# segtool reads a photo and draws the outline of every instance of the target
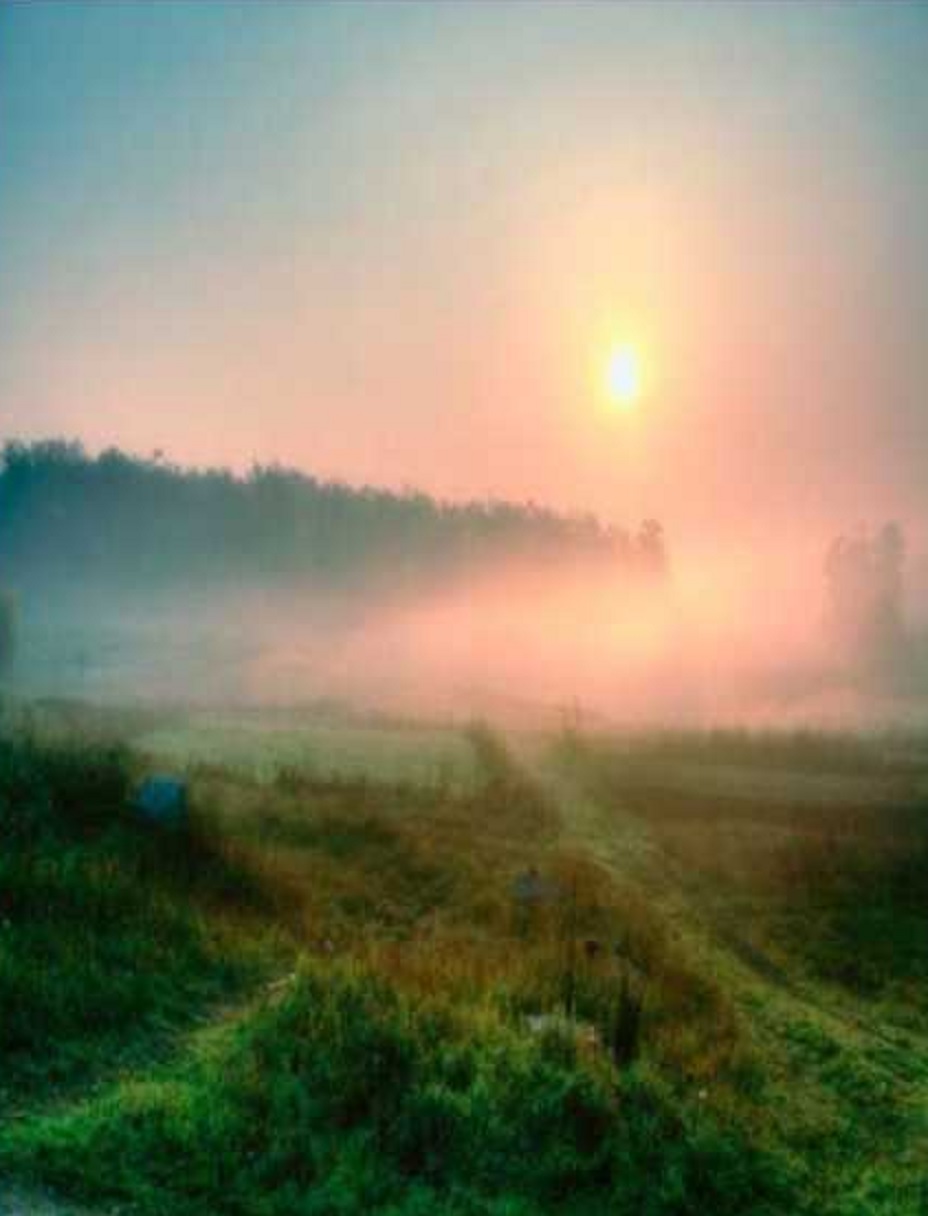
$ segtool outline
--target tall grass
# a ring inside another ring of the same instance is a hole
[[[482,725],[469,731],[483,778],[469,789],[320,776],[314,769],[289,769],[272,785],[215,768],[200,771],[198,789],[205,804],[214,808],[223,831],[265,887],[279,892],[279,907],[305,950],[328,957],[357,959],[419,998],[493,1004],[517,1017],[560,1014],[582,1023],[630,1059],[643,1050],[667,1061],[684,1077],[717,1080],[738,1057],[738,1030],[733,1010],[719,986],[692,966],[668,936],[658,916],[630,889],[621,889],[602,866],[561,842],[559,816],[544,791],[521,769],[498,737]],[[524,905],[514,894],[513,879],[528,867],[536,867],[553,894],[540,905]]]
[[[137,822],[129,805],[133,775],[130,755],[116,746],[39,744],[29,738],[0,740],[0,1086],[52,1086],[110,1062],[122,1048],[149,1040],[167,1022],[185,1018],[199,1003],[240,986],[257,964],[232,942],[232,922],[207,909],[240,909],[257,895],[209,836],[192,824],[181,832],[163,833]]]
[[[755,1213],[774,1210],[790,1190],[789,1173],[781,1160],[753,1148],[730,1129],[685,1114],[652,1073],[615,1071],[604,1057],[583,1053],[571,1039],[555,1032],[537,1039],[515,1032],[499,1019],[412,1000],[369,972],[350,966],[306,966],[284,995],[239,1029],[218,1051],[200,1056],[188,1069],[142,1086],[123,1086],[71,1116],[41,1120],[6,1137],[0,1156],[80,1195],[132,1201],[139,1213],[209,1216],[383,1213],[395,1216],[431,1213],[539,1216],[543,1213],[618,1214]]]

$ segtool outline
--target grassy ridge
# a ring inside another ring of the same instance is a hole
[[[313,1213],[469,1214],[738,1212],[770,1210],[781,1185],[770,1163],[732,1135],[687,1121],[656,1077],[636,1070],[619,1077],[606,1061],[557,1032],[534,1040],[497,1018],[411,1000],[362,968],[314,966],[304,969],[281,1000],[264,1008],[215,1052],[196,1059],[183,1074],[117,1090],[89,1108],[7,1137],[6,1152],[29,1160],[48,1179],[86,1196],[133,1200],[141,1213],[175,1212],[184,1216]]]

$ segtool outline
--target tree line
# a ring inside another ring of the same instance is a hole
[[[125,581],[135,586],[245,579],[299,579],[333,585],[377,574],[403,579],[498,559],[601,561],[629,574],[655,576],[666,570],[664,531],[656,520],[647,520],[635,531],[605,524],[590,514],[562,514],[537,505],[492,500],[450,504],[413,490],[399,492],[324,480],[278,465],[256,465],[243,477],[225,469],[187,469],[167,461],[159,454],[143,459],[113,448],[91,457],[79,443],[56,441],[6,443],[0,461],[0,575],[4,584],[34,576]]]

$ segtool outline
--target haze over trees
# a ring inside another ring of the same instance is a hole
[[[333,587],[377,575],[402,580],[509,559],[537,562],[576,560],[604,563],[629,574],[658,575],[666,569],[665,535],[658,521],[646,520],[637,533],[604,524],[591,515],[564,515],[531,503],[519,505],[501,501],[449,504],[412,490],[398,492],[326,481],[277,465],[255,465],[245,477],[224,469],[186,470],[157,456],[145,460],[111,448],[93,458],[77,443],[48,441],[29,444],[14,442],[4,446],[0,471],[0,546],[7,580],[41,578],[93,580],[148,586],[235,581],[298,581]]]
[[[498,501],[447,503],[418,492],[348,486],[278,466],[256,466],[243,476],[224,469],[184,469],[157,455],[145,460],[112,448],[93,456],[77,443],[8,443],[0,455],[0,594],[0,676],[34,692],[64,689],[84,695],[188,695],[242,698],[336,696],[369,701],[444,705],[446,697],[518,694],[532,703],[563,701],[578,695],[621,714],[702,713],[699,663],[713,655],[712,713],[739,712],[774,687],[776,696],[814,698],[834,688],[854,688],[865,696],[925,695],[928,661],[918,610],[906,617],[906,539],[899,523],[835,539],[825,561],[825,651],[799,653],[786,642],[775,650],[773,675],[763,669],[763,639],[701,634],[698,600],[679,613],[674,595],[687,580],[685,563],[670,586],[664,530],[654,518],[631,530],[537,506]],[[804,602],[799,625],[814,646],[815,625]]]
[[[906,548],[904,532],[897,522],[888,522],[872,535],[863,533],[850,537],[840,536],[831,545],[825,563],[827,586],[827,617],[830,634],[841,660],[864,675],[898,680],[905,677],[912,650],[913,640],[907,628],[905,612],[905,570]]]

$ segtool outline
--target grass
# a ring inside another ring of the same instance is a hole
[[[923,880],[928,871],[928,795],[923,778],[895,783],[882,749],[871,741],[824,737],[819,772],[843,772],[854,756],[854,781],[827,792],[806,787],[806,797],[783,796],[778,778],[765,787],[755,771],[742,788],[704,790],[681,781],[668,760],[661,770],[654,767],[655,748],[663,756],[664,741],[649,741],[631,750],[600,742],[572,755],[570,762],[605,804],[632,805],[690,893],[729,916],[739,909],[757,945],[821,979],[843,984],[858,999],[875,999],[898,991],[900,1007],[925,1006],[923,982],[928,978],[928,904]],[[720,768],[727,764],[735,746],[777,766],[797,747],[805,774],[814,753],[808,734],[777,740],[697,735],[688,748],[708,764],[718,744]],[[884,796],[874,797],[866,783],[884,773]],[[674,755],[683,746],[674,739]]]
[[[193,812],[183,832],[155,832],[132,817],[129,794],[151,751],[111,745],[98,715],[89,734],[66,730],[6,737],[0,746],[0,904],[0,1067],[9,1117],[0,1116],[0,1170],[89,1202],[154,1216],[303,1216],[307,1213],[462,1214],[725,1213],[917,1216],[923,1199],[918,1162],[928,1139],[928,1027],[924,1019],[924,815],[918,802],[893,801],[914,773],[887,772],[883,754],[826,744],[817,773],[890,784],[893,796],[849,805],[843,785],[810,803],[777,797],[790,748],[778,741],[724,739],[713,767],[711,742],[698,738],[656,758],[652,740],[562,739],[511,748],[485,726],[473,725],[454,746],[469,749],[466,782],[398,767],[383,752],[338,771],[300,753],[266,767],[188,756]],[[681,782],[679,751],[697,752],[707,773],[731,767],[733,747],[752,776],[722,796]],[[520,899],[512,880],[534,867],[543,896]],[[151,740],[151,725],[134,719],[122,735]],[[803,772],[815,776],[810,743],[802,741]],[[416,732],[396,727],[399,756]]]
[[[483,1213],[602,1212],[652,1212],[747,1211],[765,1193],[771,1203],[781,1185],[774,1164],[716,1128],[689,1126],[657,1079],[635,1071],[619,1077],[608,1065],[556,1033],[536,1040],[515,1032],[498,1018],[412,1000],[362,969],[305,967],[280,1001],[267,1006],[215,1050],[197,1057],[183,1072],[117,1090],[87,1109],[53,1122],[43,1138],[34,1127],[11,1136],[12,1144],[50,1180],[88,1197],[135,1201],[140,1212],[239,1214],[258,1211],[274,1216],[297,1212]]]
[[[697,763],[713,769],[734,765],[770,771],[784,770],[794,777],[798,773],[870,775],[875,771],[885,774],[900,770],[923,772],[926,758],[925,739],[917,734],[900,730],[856,734],[844,731],[825,731],[803,728],[788,730],[755,730],[731,728],[700,730],[651,730],[629,735],[619,743],[608,737],[601,740],[607,750],[639,766],[648,764],[662,766],[678,763]],[[569,736],[560,743],[571,745]]]
[[[224,712],[202,713],[161,722],[135,736],[137,748],[176,768],[211,764],[269,781],[290,769],[303,773],[314,772],[317,776],[364,777],[375,780],[467,787],[474,774],[473,754],[457,731],[378,719],[355,719],[309,710],[261,714]]]
[[[559,739],[552,766],[581,805],[594,807],[581,836],[603,861],[638,885],[676,928],[688,956],[716,975],[751,1038],[751,1060],[762,1072],[763,1128],[791,1150],[808,1173],[799,1191],[815,1211],[842,1213],[922,1214],[925,1202],[924,1165],[928,1145],[928,1022],[924,980],[928,938],[928,912],[922,879],[928,862],[928,816],[923,769],[898,776],[876,748],[860,752],[852,781],[833,771],[833,742],[826,739],[817,781],[809,783],[810,746],[804,742],[802,779],[783,791],[790,770],[760,762],[732,781],[728,740],[714,769],[710,740],[700,736],[691,743],[710,779],[702,783],[669,756],[657,765],[651,740]],[[757,1121],[758,1113],[740,1085],[732,1093],[740,1122]],[[762,753],[768,740],[760,738],[749,745]],[[727,769],[725,787],[711,779]]]
[[[103,745],[46,745],[27,739],[0,741],[0,1059],[3,1091],[54,1088],[148,1049],[164,1027],[187,1020],[198,1007],[237,991],[261,968],[259,949],[248,947],[236,926],[258,894],[250,878],[237,870],[218,845],[199,829],[157,835],[143,829],[130,812],[131,758],[122,749]]]

